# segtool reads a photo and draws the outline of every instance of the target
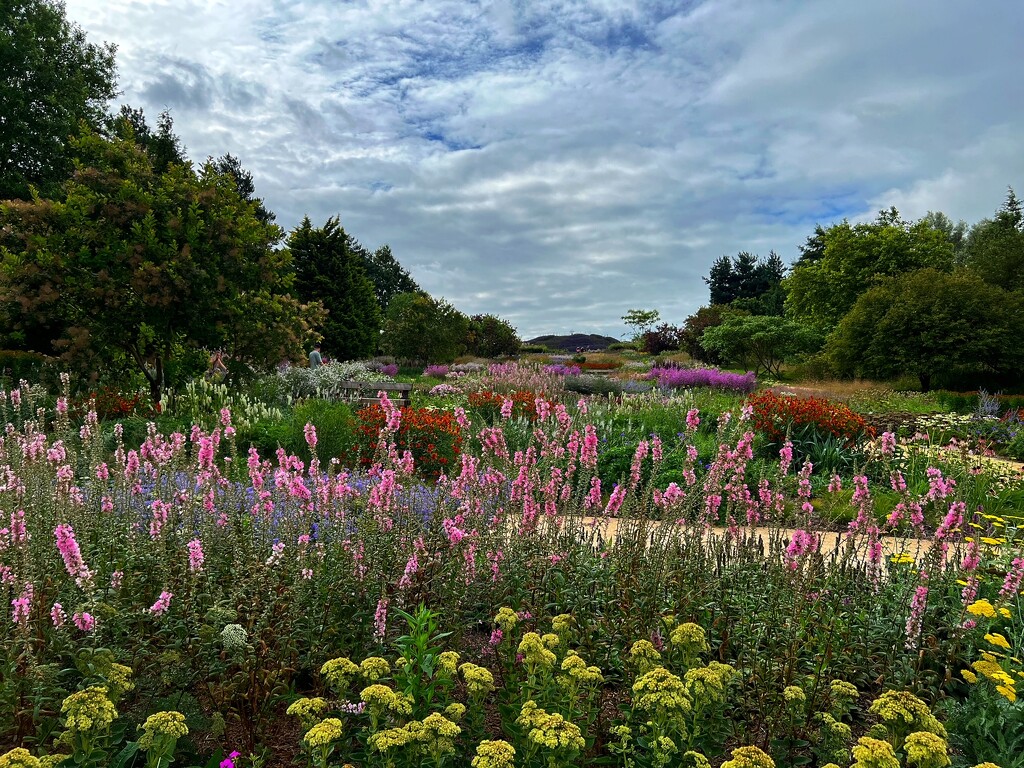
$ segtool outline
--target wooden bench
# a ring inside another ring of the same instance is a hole
[[[400,407],[411,407],[411,395],[412,385],[408,383],[392,382],[371,382],[347,381],[340,384],[343,399],[363,407],[379,403],[378,392],[385,391],[391,401]]]

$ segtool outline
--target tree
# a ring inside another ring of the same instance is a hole
[[[895,209],[881,212],[873,223],[853,225],[846,221],[829,227],[821,236],[824,242],[824,254],[819,258],[798,261],[785,283],[787,294],[786,310],[794,317],[826,329],[832,329],[852,306],[860,295],[886,276],[893,276],[927,267],[949,272],[954,264],[954,249],[946,233],[925,220],[912,224],[903,221]]]
[[[652,326],[659,320],[660,314],[658,310],[631,309],[621,318],[625,324],[635,328],[634,336],[634,340],[638,339]]]
[[[381,246],[374,252],[369,251],[361,245],[354,238],[350,238],[350,249],[363,260],[364,269],[373,284],[378,303],[383,311],[386,310],[392,298],[400,294],[419,291],[419,286],[395,258],[387,244]]]
[[[713,305],[700,307],[695,313],[686,318],[679,332],[679,346],[688,353],[692,359],[717,366],[724,362],[718,354],[703,347],[701,342],[704,332],[708,329],[719,325],[728,317],[739,315],[746,316],[748,312],[735,309],[732,305],[726,304],[711,304]]]
[[[207,164],[195,172],[190,164],[171,165],[165,174],[155,173],[151,157],[132,141],[105,139],[89,131],[71,144],[79,157],[78,168],[58,199],[13,202],[0,206],[0,310],[14,327],[36,322],[52,330],[48,351],[57,351],[66,362],[88,372],[124,359],[147,377],[154,402],[160,398],[167,359],[181,349],[223,348],[231,363],[264,369],[301,352],[301,344],[323,314],[319,305],[303,306],[290,295],[293,273],[290,253],[274,248],[282,236],[280,228],[258,221],[254,206],[238,197],[233,179]]]
[[[515,328],[507,321],[496,316],[488,314],[479,314],[471,317],[469,321],[466,346],[469,353],[479,357],[492,358],[516,355],[519,351],[522,343]]]
[[[665,351],[679,350],[681,329],[675,327],[667,323],[663,323],[657,327],[642,334],[640,338],[640,350],[655,357]]]
[[[918,377],[922,390],[928,391],[939,374],[968,372],[1002,374],[1014,372],[1024,361],[1024,296],[985,283],[980,277],[964,269],[950,274],[931,269],[925,269],[886,280],[862,294],[828,340],[827,351],[839,371],[844,375],[889,378],[908,373]]]
[[[734,257],[722,256],[714,262],[708,276],[703,280],[709,285],[711,305],[724,304],[733,305],[752,313],[764,315],[782,315],[784,310],[784,294],[782,283],[786,268],[780,256],[772,250],[765,260],[744,250]]]
[[[430,363],[448,363],[464,351],[469,324],[467,317],[443,299],[435,299],[423,291],[400,294],[393,298],[386,313],[381,341],[381,346],[386,353],[402,359]]]
[[[255,196],[255,183],[252,173],[243,168],[238,158],[227,152],[215,160],[208,160],[219,173],[228,174],[235,180],[236,190],[242,199],[255,205],[257,219],[266,224],[273,224],[276,220],[276,215],[265,207],[263,199]]]
[[[376,351],[381,327],[381,315],[371,282],[365,273],[361,259],[350,250],[348,237],[336,217],[329,219],[322,228],[314,228],[307,216],[288,238],[287,245],[291,252],[296,274],[295,291],[303,301],[320,301],[329,314],[322,325],[324,350],[330,355],[344,360],[361,358],[371,355]]]
[[[965,263],[988,283],[1009,290],[1024,290],[1024,212],[1012,188],[1010,188],[1005,202],[992,219],[984,219],[972,227],[964,243]]]
[[[746,369],[778,376],[783,362],[799,354],[813,352],[820,348],[822,340],[821,335],[808,326],[778,317],[760,316],[734,316],[725,319],[722,323],[704,331],[700,342],[705,349],[718,355],[726,361],[738,364]]]
[[[57,193],[61,184],[71,173],[72,163],[68,148],[69,137],[78,132],[81,121],[98,127],[108,101],[116,95],[115,47],[111,45],[95,45],[88,42],[82,29],[66,19],[64,3],[56,0],[0,0],[0,199],[30,199],[30,184],[44,196]]]
[[[154,131],[148,124],[142,109],[134,109],[128,105],[122,105],[118,115],[109,119],[107,134],[111,137],[132,141],[142,148],[150,157],[154,172],[163,174],[172,164],[183,165],[188,161],[185,148],[180,138],[173,130],[173,119],[168,110],[162,111],[157,120],[157,127]]]

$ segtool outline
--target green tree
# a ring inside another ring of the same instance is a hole
[[[364,269],[373,284],[378,303],[384,312],[392,299],[399,294],[420,291],[418,285],[392,254],[390,247],[386,244],[371,252],[364,247],[354,238],[350,238],[350,249],[363,260]]]
[[[160,398],[166,361],[180,350],[221,347],[233,364],[262,369],[301,352],[301,345],[323,313],[319,305],[303,306],[289,294],[294,274],[288,250],[274,250],[282,235],[280,228],[258,221],[254,206],[238,197],[234,180],[206,164],[196,172],[189,164],[170,166],[165,174],[155,173],[151,157],[132,141],[105,139],[91,132],[71,142],[79,157],[78,168],[58,199],[7,203],[0,207],[0,310],[14,327],[35,322],[53,330],[48,344],[69,364],[90,372],[123,361],[145,374],[154,401]]]
[[[470,322],[465,315],[443,299],[435,299],[423,291],[400,294],[392,299],[386,312],[381,342],[384,352],[398,358],[428,363],[449,363],[463,352]]]
[[[82,29],[67,20],[64,3],[56,0],[0,0],[0,199],[29,199],[31,184],[44,196],[55,194],[73,168],[68,146],[69,137],[78,132],[81,121],[98,127],[109,100],[116,95],[115,47],[111,45],[96,45],[88,42]]]
[[[679,342],[680,348],[686,351],[692,359],[714,365],[721,365],[725,361],[715,352],[705,349],[701,342],[704,333],[707,329],[720,325],[726,318],[737,315],[746,316],[748,312],[739,310],[729,304],[713,304],[709,306],[702,306],[693,314],[686,318],[683,325],[679,330]]]
[[[295,291],[303,301],[320,301],[328,313],[322,327],[324,351],[331,356],[346,360],[364,358],[376,352],[381,326],[381,315],[372,284],[365,273],[361,259],[350,250],[348,237],[336,217],[329,219],[323,227],[314,228],[307,216],[288,238],[287,244],[292,254],[296,273]]]
[[[490,314],[479,314],[471,317],[468,324],[468,332],[466,346],[469,353],[480,357],[493,358],[516,355],[519,351],[522,343],[515,328],[506,320]]]
[[[142,109],[136,109],[123,104],[118,114],[108,120],[107,136],[133,141],[144,150],[150,157],[154,172],[163,173],[173,164],[182,165],[188,161],[185,148],[179,136],[174,132],[173,119],[167,109],[158,116],[156,129],[150,128]]]
[[[911,224],[903,221],[895,209],[881,212],[873,223],[851,225],[847,220],[823,231],[824,250],[822,256],[799,260],[784,283],[787,290],[786,310],[794,317],[826,329],[832,329],[852,306],[860,295],[883,278],[927,267],[949,272],[954,262],[954,248],[946,232],[933,226],[932,222],[924,220]]]
[[[704,278],[709,287],[711,305],[728,304],[758,315],[783,315],[785,294],[781,284],[787,270],[780,256],[773,251],[763,260],[757,255],[744,251],[734,257],[722,256],[713,263],[708,277]]]
[[[904,374],[917,375],[922,390],[928,391],[937,375],[948,373],[1008,374],[1024,363],[1024,296],[987,284],[977,275],[965,270],[943,273],[933,269],[925,269],[885,280],[863,294],[829,337],[826,350],[837,369],[844,375],[890,378]]]
[[[658,310],[631,309],[621,318],[625,324],[634,328],[634,340],[638,340],[642,335],[660,319],[660,314]]]
[[[703,347],[728,362],[737,364],[748,370],[753,370],[757,373],[764,372],[776,376],[780,375],[782,363],[799,354],[814,352],[821,347],[822,336],[813,329],[801,323],[777,317],[763,316],[734,316],[725,319],[722,323],[704,331],[701,341]]]
[[[1024,213],[1020,202],[1016,197],[1014,190],[1010,188],[1005,202],[992,219],[984,219],[971,228],[963,247],[966,265],[980,275],[987,283],[1010,290],[1024,290]]]

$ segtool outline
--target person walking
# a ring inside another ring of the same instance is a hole
[[[316,342],[309,356],[309,368],[314,369],[320,367],[323,363],[321,352],[321,344]]]

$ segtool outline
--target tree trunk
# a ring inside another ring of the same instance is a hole
[[[930,392],[931,377],[931,373],[918,373],[919,380],[922,392]]]

